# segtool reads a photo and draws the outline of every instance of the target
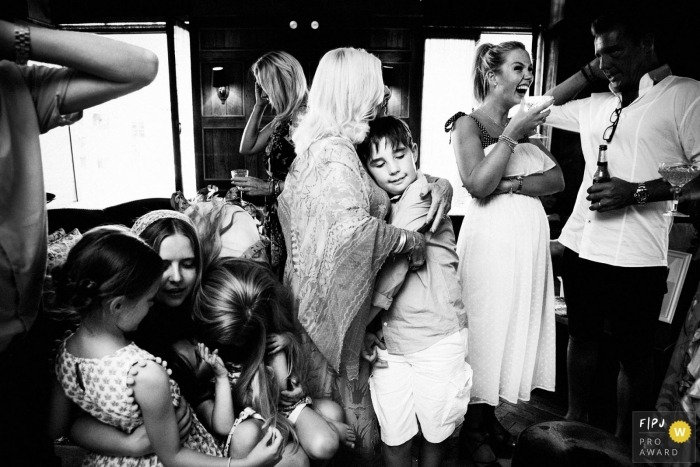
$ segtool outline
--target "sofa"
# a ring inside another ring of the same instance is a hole
[[[130,228],[137,218],[150,211],[161,209],[172,209],[169,198],[147,198],[133,201],[101,209],[85,209],[63,208],[52,209],[49,203],[48,208],[48,230],[50,234],[62,228],[67,232],[77,229],[82,233],[96,226],[108,224],[119,224]]]

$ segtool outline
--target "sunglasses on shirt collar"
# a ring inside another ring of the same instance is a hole
[[[616,130],[619,121],[619,117],[622,110],[621,106],[618,106],[613,112],[610,117],[611,124],[605,130],[603,136],[604,141],[609,144],[612,140]]]

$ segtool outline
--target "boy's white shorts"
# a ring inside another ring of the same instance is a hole
[[[466,361],[467,345],[467,329],[463,330],[450,335],[421,351],[404,355],[393,355],[384,350],[377,349],[379,358],[388,362],[388,368],[374,368],[370,380],[372,402],[380,424],[382,441],[389,446],[398,446],[413,438],[418,433],[419,425],[425,439],[432,443],[440,443],[450,436],[467,411],[472,383],[472,369]]]

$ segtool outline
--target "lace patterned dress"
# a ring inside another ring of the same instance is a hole
[[[265,163],[268,176],[277,180],[285,181],[290,167],[296,156],[290,133],[292,121],[289,120],[278,124],[272,133],[265,150]],[[277,198],[273,196],[266,196],[263,225],[265,234],[270,240],[270,263],[275,270],[283,270],[287,256],[284,238],[279,220]]]
[[[542,204],[537,197],[506,193],[468,201],[464,219],[457,243],[457,252],[460,258],[459,271],[463,286],[463,300],[467,311],[469,326],[469,348],[468,361],[474,370],[471,403],[485,403],[496,406],[501,398],[515,404],[519,400],[529,400],[531,392],[535,387],[553,391],[555,386],[555,325],[553,279],[549,245],[549,225]],[[503,177],[531,175],[555,168],[554,162],[535,145],[523,141],[516,146]],[[487,157],[497,142],[473,116],[480,129],[482,146]],[[448,121],[448,125],[466,114],[460,113]]]
[[[69,337],[60,345],[56,367],[57,377],[66,395],[78,406],[101,422],[115,427],[127,433],[131,433],[144,422],[139,406],[130,397],[126,381],[128,372],[133,365],[142,360],[155,360],[154,356],[132,343],[107,356],[100,358],[80,358],[71,354],[65,347]],[[99,466],[104,467],[162,467],[155,454],[139,457],[122,457],[108,456],[90,452],[84,457],[83,467]],[[222,452],[218,444],[197,419],[195,413],[191,411],[192,423],[189,435],[182,446],[210,455],[222,457]],[[180,391],[177,384],[170,378],[170,389],[173,405],[177,407],[180,402]]]

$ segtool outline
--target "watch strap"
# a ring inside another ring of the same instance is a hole
[[[30,57],[31,49],[30,29],[27,26],[16,24],[14,32],[15,40],[15,63],[19,65],[26,65]]]

